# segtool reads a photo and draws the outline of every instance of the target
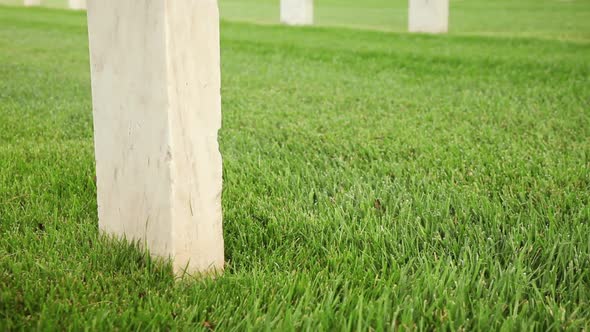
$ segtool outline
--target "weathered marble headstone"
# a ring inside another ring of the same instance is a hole
[[[280,5],[280,19],[282,23],[290,25],[309,25],[313,24],[313,17],[314,13],[313,6],[313,0],[281,0]]]
[[[409,15],[408,20],[410,32],[435,33],[446,33],[448,30],[449,4],[449,0],[409,0]]]
[[[40,6],[41,4],[41,0],[24,0],[24,6]]]
[[[219,17],[217,0],[88,0],[88,13],[98,200],[99,228],[103,232],[138,241],[147,247],[153,255],[172,258],[176,272],[203,273],[222,271],[224,265],[221,200],[222,180],[222,160],[218,147],[217,134],[221,124]]]
[[[85,10],[87,6],[86,4],[86,0],[68,0],[68,4],[70,9],[77,10]]]

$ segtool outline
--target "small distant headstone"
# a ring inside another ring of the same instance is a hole
[[[24,0],[24,6],[40,6],[41,4],[41,0]]]
[[[313,0],[281,0],[280,5],[280,19],[282,23],[290,25],[312,25],[313,23],[314,10],[313,7]]]
[[[70,9],[77,10],[85,10],[87,6],[86,4],[86,0],[68,0],[68,4]]]
[[[449,0],[409,0],[409,14],[408,18],[409,30],[410,32],[431,33],[444,33],[448,32],[449,4]]]
[[[102,232],[137,241],[148,248],[153,255],[172,259],[176,272],[203,273],[222,270],[224,265],[221,200],[222,182],[222,163],[217,137],[221,124],[219,15],[217,0],[89,0],[88,5],[88,23],[90,51],[97,181],[99,227]]]

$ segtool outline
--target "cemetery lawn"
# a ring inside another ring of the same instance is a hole
[[[294,28],[222,22],[223,128],[219,134],[224,163],[223,209],[227,265],[225,274],[215,280],[175,280],[169,265],[155,261],[135,247],[98,235],[91,102],[85,14],[60,10],[0,7],[0,330],[113,330],[177,329],[182,330],[388,330],[392,329],[511,330],[590,330],[590,40],[553,39],[553,32],[535,39],[509,36],[429,36],[329,28]]]
[[[450,0],[450,32],[454,34],[483,35],[490,35],[510,37],[514,36],[574,40],[590,39],[590,0]],[[314,23],[321,26],[339,26],[399,32],[406,32],[407,25],[408,0],[315,0],[314,5]],[[280,0],[218,0],[222,18],[227,20],[271,24],[279,24]],[[42,6],[56,8],[67,8],[68,0],[42,0]],[[22,5],[23,0],[0,0],[0,5]]]

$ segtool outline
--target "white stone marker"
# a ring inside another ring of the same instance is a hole
[[[40,6],[41,4],[41,0],[24,0],[24,6]]]
[[[87,6],[86,4],[86,0],[68,0],[69,8],[75,10],[85,10]]]
[[[280,5],[280,19],[282,23],[290,25],[312,25],[314,12],[313,7],[313,0],[281,0]]]
[[[220,272],[224,265],[221,200],[222,180],[222,162],[216,135],[221,125],[219,16],[217,0],[90,0],[88,4],[88,22],[90,50],[99,219],[99,228],[103,232],[138,241],[149,249],[153,255],[172,259],[176,272],[201,273]]]
[[[409,14],[408,18],[409,30],[411,32],[434,33],[446,33],[448,30],[449,4],[449,0],[409,0]]]

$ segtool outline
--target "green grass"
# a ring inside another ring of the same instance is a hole
[[[170,266],[156,262],[132,246],[99,236],[97,228],[88,55],[84,13],[56,10],[0,7],[0,329],[81,330],[215,329],[220,330],[388,330],[392,329],[509,330],[590,330],[590,43],[553,38],[589,24],[574,15],[562,28],[547,22],[548,34],[533,38],[452,35],[428,36],[328,28],[293,28],[224,22],[222,28],[223,127],[220,139],[224,163],[223,199],[227,270],[219,279],[175,282]],[[562,2],[564,8],[576,3],[587,14],[590,2]],[[587,37],[587,28],[575,32]]]
[[[540,38],[556,38],[572,40],[590,40],[590,0],[450,0],[450,33],[457,34],[494,35],[505,36],[526,36]],[[315,15],[316,23],[321,26],[339,26],[402,32],[407,31],[407,14],[408,0],[315,0]],[[219,0],[222,18],[233,21],[275,24],[279,22],[279,0]],[[63,8],[67,6],[67,0],[42,0],[45,6]],[[21,5],[24,0],[0,0],[0,4]]]
[[[590,40],[590,0],[450,0],[450,32],[456,34],[482,34],[512,36],[516,35]],[[324,26],[342,26],[403,32],[407,31],[407,16],[408,0],[315,0],[315,16],[317,24]],[[227,19],[254,22],[279,23],[279,0],[220,0],[222,17]]]

